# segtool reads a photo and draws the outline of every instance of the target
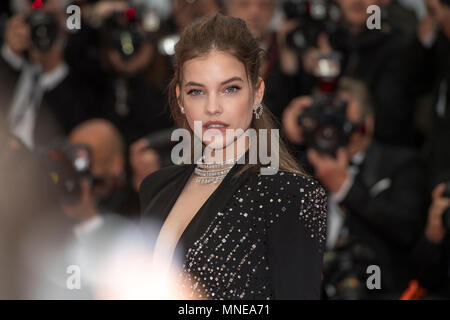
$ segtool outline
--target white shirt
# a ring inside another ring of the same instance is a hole
[[[37,108],[40,106],[44,92],[52,90],[56,87],[65,79],[69,72],[67,64],[63,63],[51,71],[42,73],[40,65],[28,62],[22,57],[14,53],[7,45],[3,45],[0,53],[2,57],[10,66],[16,70],[21,70],[21,74],[15,89],[9,113],[7,117],[11,133],[20,139],[28,148],[33,149],[34,145],[33,135],[37,114]]]
[[[354,179],[359,170],[355,165],[349,167],[348,172],[348,176],[338,192],[330,194],[328,204],[327,232],[327,236],[326,247],[329,250],[334,248],[336,244],[337,240],[339,236],[344,230],[343,230],[345,215],[339,207],[339,203],[343,201],[354,183]],[[352,164],[360,165],[364,161],[365,157],[365,152],[359,152],[352,157]]]

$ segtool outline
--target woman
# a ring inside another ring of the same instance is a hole
[[[279,152],[273,151],[279,158],[279,171],[271,175],[261,174],[262,164],[249,161],[255,153],[255,143],[242,134],[235,139],[224,134],[226,129],[245,130],[251,128],[257,131],[274,128],[273,118],[261,105],[265,86],[259,75],[261,50],[241,19],[219,15],[201,20],[185,29],[176,47],[176,71],[169,88],[170,110],[176,123],[202,139],[204,150],[202,159],[192,159],[192,163],[167,167],[151,174],[143,182],[140,189],[141,202],[144,218],[156,219],[161,225],[154,253],[171,258],[174,251],[181,251],[183,259],[183,285],[190,291],[193,298],[220,299],[270,299],[297,298],[316,299],[320,297],[322,253],[326,229],[326,195],[318,183],[304,174],[280,141]],[[201,121],[204,134],[194,131],[194,121]],[[243,157],[247,163],[240,163]]]

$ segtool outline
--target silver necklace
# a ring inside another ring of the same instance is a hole
[[[241,156],[231,159],[227,160],[223,162],[215,163],[205,163],[204,160],[205,160],[203,155],[197,162],[197,165],[194,171],[195,175],[197,176],[196,181],[197,182],[205,184],[213,183],[217,183],[223,179],[228,173]]]

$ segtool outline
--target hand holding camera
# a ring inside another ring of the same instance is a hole
[[[73,204],[69,204],[61,203],[61,207],[66,216],[72,219],[79,220],[79,221],[86,220],[95,216],[99,214],[96,206],[96,202],[93,195],[91,183],[85,178],[81,178],[79,182],[80,190],[80,198],[78,202]]]
[[[302,144],[304,141],[302,133],[302,128],[298,125],[297,118],[302,114],[303,110],[310,106],[312,102],[312,98],[308,96],[304,96],[293,99],[283,113],[282,118],[283,129],[289,141],[295,144]]]
[[[348,177],[348,172],[350,156],[348,150],[344,147],[340,147],[336,153],[336,158],[326,154],[320,153],[313,149],[308,149],[307,153],[308,159],[315,169],[315,175],[327,190],[333,193],[339,192]]]
[[[27,55],[33,61],[39,63],[44,71],[50,71],[60,65],[64,60],[64,52],[63,41],[60,41],[61,33],[60,25],[56,16],[52,13],[44,10],[34,11],[26,17],[19,15],[15,15],[8,20],[5,33],[5,42],[16,55]]]

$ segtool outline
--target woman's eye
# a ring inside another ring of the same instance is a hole
[[[198,89],[192,89],[188,91],[188,95],[192,95],[194,96],[202,94],[202,91]]]
[[[229,93],[234,93],[241,89],[240,87],[236,86],[230,86],[232,87],[228,87],[225,91],[227,92],[225,93],[231,94]]]

